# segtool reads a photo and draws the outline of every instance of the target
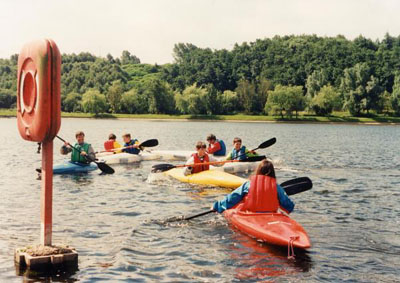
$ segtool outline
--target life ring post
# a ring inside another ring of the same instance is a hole
[[[53,184],[53,140],[43,142],[42,147],[42,156],[41,191],[41,244],[44,246],[52,246],[52,206]]]
[[[61,123],[61,97],[60,92],[61,70],[61,55],[55,41],[48,39],[34,41],[23,46],[18,58],[17,109],[17,123],[20,134],[23,139],[33,142],[42,143],[42,165],[40,202],[41,200],[40,244],[15,249],[15,259],[17,274],[28,276],[32,273],[37,275],[37,272],[44,272],[43,275],[57,271],[72,270],[78,270],[78,254],[74,248],[61,244],[53,245],[52,240],[52,225],[53,173],[53,140],[59,130]]]

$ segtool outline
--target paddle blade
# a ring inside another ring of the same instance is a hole
[[[243,160],[239,160],[239,162],[256,162],[261,161],[267,158],[265,157],[267,156],[263,155],[261,156],[255,156],[249,157]]]
[[[276,138],[274,138],[276,137],[272,138],[264,142],[258,146],[258,149],[263,149],[271,146],[276,143]]]
[[[143,142],[138,146],[140,147],[154,147],[158,145],[159,144],[157,139],[149,139],[151,140],[147,140]]]
[[[98,167],[103,173],[108,174],[114,174],[115,172],[115,170],[111,167],[105,163],[103,162],[97,162],[95,163],[99,166]]]
[[[155,164],[157,165],[153,165],[152,168],[151,172],[154,173],[162,172],[167,171],[176,167],[175,165],[169,164]]]
[[[287,195],[292,195],[306,191],[311,189],[313,185],[312,186],[312,181],[307,177],[301,177],[299,178],[293,179],[282,183],[281,186],[285,191]]]

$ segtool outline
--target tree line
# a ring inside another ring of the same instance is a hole
[[[95,56],[89,53],[67,54],[62,55],[62,76],[61,80],[62,102],[62,110],[67,112],[114,113],[127,113],[206,114],[233,114],[237,113],[291,116],[305,110],[321,115],[328,115],[335,110],[345,110],[356,116],[372,113],[383,113],[400,115],[400,36],[396,37],[386,34],[383,39],[374,41],[361,35],[353,40],[349,40],[342,36],[330,37],[319,37],[315,35],[287,36],[278,36],[235,45],[232,50],[213,50],[209,48],[200,48],[192,44],[177,43],[173,50],[174,63],[161,65],[141,64],[140,59],[128,51],[123,51],[120,57],[116,58],[109,54],[105,58]],[[0,59],[0,108],[15,107],[16,76],[18,55],[14,55],[9,59]]]

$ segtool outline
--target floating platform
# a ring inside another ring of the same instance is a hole
[[[48,246],[39,245],[35,246],[31,246],[23,248],[17,248],[15,251],[15,262],[17,266],[21,269],[40,270],[47,270],[67,268],[78,266],[78,254],[74,248],[68,246],[62,245],[55,246],[57,245]]]

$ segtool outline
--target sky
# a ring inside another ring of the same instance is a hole
[[[35,0],[0,0],[0,58],[7,58],[20,50],[25,43],[40,38],[52,38],[57,44],[62,53],[74,53],[87,52],[104,57],[109,53],[118,58],[124,49],[139,57],[142,63],[161,64],[173,62],[172,52],[175,43],[191,43],[199,47],[217,49],[232,49],[235,43],[249,42],[264,38],[270,38],[276,35],[288,35],[315,34],[321,36],[335,36],[340,34],[352,40],[361,34],[374,40],[383,38],[386,33],[396,36],[400,35],[400,0],[394,0],[195,0]]]

